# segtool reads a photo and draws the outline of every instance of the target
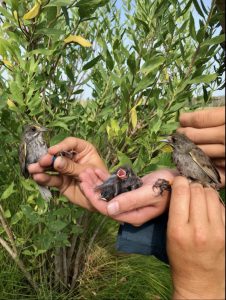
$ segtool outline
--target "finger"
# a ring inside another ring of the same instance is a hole
[[[110,174],[107,172],[100,169],[95,169],[94,171],[97,176],[103,181],[107,180],[109,178]]]
[[[224,187],[225,185],[225,168],[220,168],[218,167],[217,169],[219,172],[221,180],[221,186]]]
[[[58,153],[58,152],[74,150],[78,153],[79,153],[87,149],[88,151],[89,149],[94,147],[88,142],[84,140],[78,138],[72,137],[68,137],[59,143],[53,146],[48,149],[49,154],[54,155]]]
[[[197,225],[198,228],[202,227],[203,228],[207,227],[208,222],[208,218],[207,203],[203,186],[201,184],[197,183],[191,183],[190,186],[190,196],[191,194],[190,201],[190,212],[189,221],[194,224]]]
[[[170,201],[169,216],[168,227],[174,227],[174,228],[178,226],[187,224],[189,219],[190,194],[190,189],[188,180],[184,177],[178,176],[179,177],[175,177],[172,187],[172,192]]]
[[[107,206],[108,214],[111,215],[115,215],[134,210],[143,207],[151,205],[154,205],[161,202],[163,204],[161,205],[168,203],[169,196],[169,192],[164,193],[161,197],[161,195],[156,195],[156,194],[153,190],[151,185],[146,185],[132,191],[124,193],[116,197],[111,201],[109,202]]]
[[[51,155],[47,153],[47,154],[40,159],[38,163],[39,163],[39,165],[45,169],[45,168],[49,168],[52,167],[53,161],[53,155]]]
[[[215,158],[217,159],[213,159],[214,165],[218,167],[225,168],[225,158]]]
[[[45,169],[41,167],[39,163],[32,163],[34,164],[30,164],[28,167],[28,170],[30,174],[41,173],[45,172]]]
[[[225,107],[219,107],[217,108],[213,108],[187,113],[185,113],[181,114],[179,120],[182,127],[191,127],[200,128],[213,127],[223,125],[225,124]]]
[[[222,126],[207,128],[203,128],[199,129],[191,127],[187,127],[183,128],[184,127],[179,128],[177,131],[184,134],[190,138],[194,143],[199,144],[224,144],[225,138],[225,125],[222,125]]]
[[[209,157],[214,158],[220,158],[225,157],[225,146],[221,144],[210,144],[212,145],[208,144],[210,145],[198,145],[198,147],[202,149]]]
[[[214,189],[210,188],[206,188],[204,189],[206,201],[207,202],[208,218],[209,222],[216,225],[216,226],[220,225],[221,227],[223,223],[222,214],[221,203],[219,200],[219,196],[217,192]]]
[[[38,184],[46,186],[60,188],[62,186],[63,182],[63,180],[61,176],[54,175],[50,175],[42,173],[38,174],[33,175],[33,178]]]
[[[90,167],[92,167],[92,165],[88,164],[78,164],[71,160],[67,158],[59,156],[56,159],[54,162],[54,169],[58,171],[61,174],[69,176],[79,176],[80,173],[86,169]]]

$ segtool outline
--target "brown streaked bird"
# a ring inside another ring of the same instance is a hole
[[[219,189],[221,182],[220,176],[218,171],[209,157],[195,144],[185,135],[180,133],[175,132],[167,139],[161,141],[168,143],[172,146],[173,150],[172,158],[180,174],[193,181],[196,181],[200,183],[204,186],[210,186],[215,189]],[[167,189],[166,181],[159,179],[154,186],[154,188],[159,187],[161,192],[166,189],[170,190],[169,185]]]
[[[22,175],[26,178],[30,177],[29,176],[28,167],[29,164],[36,163],[41,157],[47,153],[47,145],[45,141],[42,133],[48,130],[44,127],[36,125],[26,125],[24,129],[19,149],[19,161]],[[40,193],[45,200],[48,201],[52,198],[52,194],[48,188],[49,187],[38,185]]]

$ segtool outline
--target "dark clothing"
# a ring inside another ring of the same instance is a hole
[[[133,253],[147,255],[153,255],[160,260],[168,264],[168,259],[166,251],[166,232],[167,226],[168,214],[164,214],[148,222],[139,227],[135,227],[129,224],[125,223],[124,225],[120,225],[116,246],[117,250],[122,252],[129,253]]]

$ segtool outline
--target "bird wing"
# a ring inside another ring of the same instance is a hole
[[[200,148],[196,147],[197,148],[192,149],[189,153],[192,158],[194,162],[196,162],[201,169],[212,179],[214,183],[218,184],[222,182],[221,181],[219,173],[208,156],[202,154],[204,153]]]
[[[19,160],[21,172],[24,177],[27,178],[29,177],[29,174],[26,168],[26,161],[27,151],[26,142],[23,141],[20,145],[19,148]]]

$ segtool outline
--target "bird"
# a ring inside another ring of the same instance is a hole
[[[122,193],[130,191],[138,188],[143,185],[141,180],[134,172],[131,167],[125,166],[120,166],[116,171],[112,173],[110,177],[100,185],[99,185],[95,187],[95,191],[100,191],[101,193],[101,199],[105,201],[109,201],[118,195]]]
[[[221,182],[220,176],[218,171],[209,157],[192,141],[185,135],[181,133],[174,133],[166,139],[161,141],[169,144],[173,149],[172,159],[175,164],[180,175],[184,176],[192,181],[198,182],[205,187],[212,187],[215,189],[219,189]],[[155,183],[154,188],[159,187],[161,192],[166,189],[170,190],[169,184],[167,187],[167,181],[163,179],[160,179]]]
[[[22,175],[26,178],[30,177],[29,176],[28,167],[29,164],[36,163],[41,157],[47,153],[47,149],[48,149],[47,145],[43,136],[43,132],[49,131],[46,128],[35,124],[30,124],[25,126],[23,132],[20,145],[19,148],[19,162]],[[39,190],[43,198],[48,202],[49,202],[52,197],[52,195],[48,187],[39,185],[38,184]]]

